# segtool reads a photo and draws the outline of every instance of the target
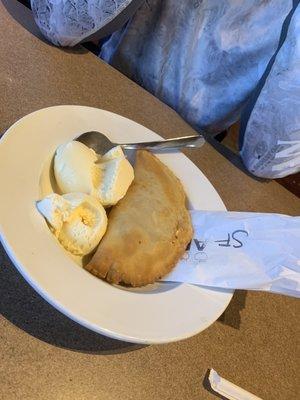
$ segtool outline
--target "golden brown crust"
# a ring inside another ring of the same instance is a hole
[[[142,150],[137,152],[137,156],[135,168],[135,178],[126,195],[112,210],[109,216],[108,229],[91,261],[85,268],[93,274],[112,283],[123,283],[135,286],[142,286],[153,282],[170,272],[184,253],[188,244],[192,238],[193,231],[189,213],[185,206],[186,198],[182,185],[176,176],[157,158],[153,154]]]

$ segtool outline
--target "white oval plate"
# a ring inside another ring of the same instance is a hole
[[[40,198],[39,180],[44,163],[60,144],[71,140],[86,131],[98,130],[106,134],[114,142],[128,142],[156,140],[162,138],[148,129],[130,120],[110,112],[93,108],[77,106],[58,106],[43,109],[26,116],[18,121],[5,133],[0,142],[0,181],[1,191],[0,214],[1,240],[9,256],[19,271],[35,290],[60,311],[78,323],[96,332],[114,338],[131,342],[148,344],[170,342],[189,337],[208,327],[224,312],[232,297],[232,291],[208,289],[186,284],[159,283],[135,290],[123,290],[96,278],[78,266],[58,244],[49,230],[44,220],[37,212],[34,202]],[[158,155],[160,159],[171,168],[184,184],[191,208],[206,210],[225,210],[225,206],[216,191],[204,175],[187,157],[180,153]]]

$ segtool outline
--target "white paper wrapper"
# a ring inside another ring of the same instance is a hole
[[[182,282],[213,287],[239,289],[261,290],[280,293],[300,298],[300,217],[293,217],[276,214],[230,212],[220,212],[190,211],[194,228],[194,236],[189,249],[171,273],[161,280],[166,281]]]
[[[262,400],[262,399],[245,390],[230,382],[218,375],[215,370],[211,369],[209,375],[209,381],[211,386],[214,391],[224,396],[229,400]]]

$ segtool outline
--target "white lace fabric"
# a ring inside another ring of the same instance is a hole
[[[129,5],[132,0],[31,0],[31,6],[36,21],[44,36],[50,41],[56,45],[61,46],[73,46],[77,44],[100,29],[111,21]]]

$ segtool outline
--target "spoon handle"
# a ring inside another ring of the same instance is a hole
[[[177,138],[168,139],[161,141],[156,141],[136,143],[122,144],[122,148],[130,150],[135,149],[141,149],[162,150],[169,149],[192,148],[197,148],[203,145],[205,141],[203,136],[199,134],[199,135],[188,136]]]

